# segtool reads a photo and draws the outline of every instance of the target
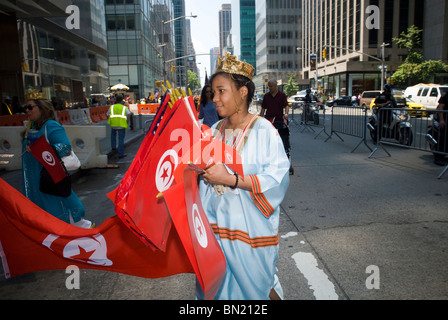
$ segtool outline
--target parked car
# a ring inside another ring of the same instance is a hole
[[[420,84],[420,85],[409,87],[405,90],[405,96],[413,99],[416,103],[421,104],[427,109],[435,110],[438,106],[438,102],[445,92],[448,92],[448,85],[439,85],[431,84],[427,85],[425,84]]]
[[[410,98],[406,98],[406,108],[414,110],[412,111],[408,111],[411,116],[421,116],[425,117],[427,114],[427,112],[423,110],[424,108],[425,107],[421,104],[417,103]]]
[[[332,100],[331,100],[327,102],[327,106],[331,107],[336,106],[353,106],[352,96],[342,96],[336,99]]]
[[[297,93],[297,94],[292,96],[288,98],[288,103],[290,107],[294,104],[297,106],[297,105],[303,101],[306,95],[306,90],[304,90]],[[317,102],[316,97],[315,95],[311,94],[312,100],[313,102]]]
[[[398,107],[401,108],[405,108],[406,106],[406,100],[403,95],[402,91],[394,89],[392,90],[392,94],[396,101]],[[372,99],[369,106],[370,108],[370,110],[372,110],[374,105],[375,105],[375,101],[376,97]],[[380,93],[381,95],[381,92]]]
[[[263,95],[259,94],[255,94],[253,100],[256,104],[261,105],[263,100]]]
[[[392,95],[393,95],[396,101],[399,108],[403,108],[412,109],[414,110],[412,111],[407,112],[412,116],[426,116],[426,112],[422,110],[425,107],[421,104],[417,103],[412,99],[407,97],[405,97],[404,93],[400,90],[393,89],[392,91]],[[375,99],[373,99],[370,105],[370,109],[372,109],[373,108]]]
[[[361,96],[359,103],[359,106],[364,107],[370,106],[371,102],[380,94],[381,94],[381,91],[364,91]]]
[[[303,101],[303,98],[301,96],[297,95],[292,95],[294,96],[290,96],[287,101],[288,101],[288,104],[290,107],[294,105],[295,106],[296,106]]]

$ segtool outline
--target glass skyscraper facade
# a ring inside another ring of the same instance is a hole
[[[256,43],[255,22],[256,24],[255,15],[255,0],[232,0],[232,36],[234,52],[240,60],[250,63],[256,70]]]
[[[5,19],[6,15],[1,18],[4,23],[8,20],[8,28],[1,27],[6,37],[5,41],[10,47],[8,51],[20,57],[20,64],[16,65],[8,55],[2,56],[1,60],[9,64],[17,70],[12,78],[9,74],[1,72],[1,78],[6,80],[2,86],[2,92],[11,96],[17,95],[22,102],[25,90],[33,88],[42,91],[49,99],[54,98],[59,107],[84,102],[84,96],[89,96],[93,93],[105,92],[108,85],[108,57],[106,35],[104,23],[104,0],[80,0],[76,2],[79,9],[79,29],[66,27],[67,16],[63,6],[58,10],[54,9],[50,12],[41,12],[35,7],[27,7],[16,12],[9,12],[9,8],[1,7],[2,11],[8,12],[10,19]],[[43,5],[48,1],[42,1]],[[18,5],[22,5],[21,1]]]
[[[155,81],[164,79],[163,70],[163,60],[170,60],[175,58],[174,50],[175,44],[173,22],[163,23],[174,18],[174,6],[172,0],[105,0],[106,6],[106,19],[109,60],[110,85],[122,83],[130,87],[136,99],[146,97],[156,90]],[[175,74],[166,66],[166,79],[173,83],[175,82]]]

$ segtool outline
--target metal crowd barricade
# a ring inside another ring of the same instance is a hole
[[[331,132],[329,137],[324,141],[326,142],[331,139],[334,134],[343,142],[345,142],[339,134],[343,134],[355,137],[361,138],[361,140],[351,153],[355,152],[355,151],[363,142],[370,151],[373,151],[371,147],[367,144],[367,126],[366,128],[367,120],[367,108],[363,107],[345,106],[333,106],[331,114]]]
[[[448,120],[448,111],[425,110],[418,115],[414,109],[392,108],[383,108],[378,111],[378,118],[381,118],[384,123],[381,130],[379,129],[376,130],[376,137],[377,143],[375,148],[369,156],[370,159],[380,147],[382,148],[388,156],[392,156],[385,147],[386,145],[418,150],[444,156],[448,156],[448,131],[446,126],[442,131],[438,125],[438,118],[442,113],[445,120]],[[408,122],[407,126],[394,126],[393,123],[399,120],[404,120]],[[439,180],[448,170],[448,163],[442,172],[438,177]]]

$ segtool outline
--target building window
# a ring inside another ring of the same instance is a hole
[[[106,18],[107,30],[116,30],[116,22],[115,15],[107,15]]]

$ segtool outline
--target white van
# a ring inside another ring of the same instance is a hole
[[[416,86],[407,88],[405,92],[405,96],[407,97],[411,96],[412,100],[417,103],[421,104],[427,109],[431,109],[433,110],[437,108],[438,102],[444,93],[448,92],[448,85],[418,85]]]

